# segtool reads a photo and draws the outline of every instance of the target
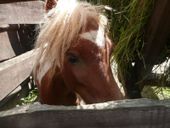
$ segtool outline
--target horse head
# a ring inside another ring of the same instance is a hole
[[[36,44],[39,54],[37,58],[37,62],[34,69],[34,74],[35,78],[40,94],[40,98],[42,103],[52,104],[56,104],[73,105],[77,104],[77,98],[80,97],[84,100],[85,103],[92,103],[123,99],[123,97],[118,86],[113,77],[110,65],[110,61],[111,53],[113,48],[113,44],[109,38],[107,34],[107,18],[99,12],[101,9],[101,7],[97,7],[85,2],[78,2],[74,0],[70,1],[64,0],[59,0],[57,4],[53,9],[49,11],[48,16],[45,22],[40,31]],[[63,3],[66,1],[68,3]]]

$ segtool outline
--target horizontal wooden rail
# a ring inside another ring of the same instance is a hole
[[[44,2],[40,1],[29,1],[25,2],[16,2],[12,3],[0,4],[0,24],[37,24],[41,22],[44,16]]]
[[[33,66],[35,60],[36,52],[35,53],[33,49],[32,51],[27,52],[21,55],[7,61],[0,63],[0,101],[5,97],[21,83],[29,76],[32,70]]]
[[[74,107],[55,106],[43,105],[37,104],[24,106],[7,111],[3,112],[0,112],[0,121],[1,127],[6,128],[12,127],[15,128],[24,128],[22,127],[31,128],[39,128],[37,127],[46,128],[170,128],[170,101],[157,101],[145,99],[137,99],[135,100],[129,100],[115,101],[97,104],[90,105],[86,105]]]
[[[23,2],[28,1],[39,1],[37,0],[0,0],[0,4],[9,3],[16,2],[20,2],[25,1]]]

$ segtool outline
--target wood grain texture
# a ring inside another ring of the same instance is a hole
[[[30,1],[28,2],[16,2],[12,3],[0,4],[0,24],[37,24],[41,22],[43,18],[44,14],[44,2],[40,1]]]
[[[32,51],[30,51],[26,53],[9,60],[4,62],[0,63],[0,100],[1,100],[6,96],[13,90],[22,82],[29,76],[32,70],[34,62],[34,58],[36,54]]]
[[[73,128],[71,127],[78,128],[170,128],[170,101],[154,101],[146,99],[138,99],[136,100],[129,100],[115,101],[97,104],[80,106],[78,107],[68,107],[58,106],[40,105],[34,104],[36,105],[30,105],[24,106],[7,111],[3,112],[0,112],[0,123],[3,128],[13,127],[14,128],[39,128],[37,127],[46,128]]]
[[[10,41],[8,37],[8,33],[6,32],[0,32],[0,61],[3,60],[11,58],[15,56],[15,54],[11,45]]]
[[[9,3],[16,2],[29,1],[39,1],[37,0],[0,0],[0,4]]]
[[[0,62],[3,61],[10,59],[13,57],[17,56],[30,50],[33,48],[36,37],[36,32],[38,25],[28,24],[9,24],[11,25],[5,24],[1,24],[0,27],[0,58]]]

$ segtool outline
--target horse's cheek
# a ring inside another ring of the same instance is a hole
[[[74,73],[73,75],[73,70],[70,65],[66,63],[65,65],[64,63],[64,67],[62,72],[64,80],[64,81],[66,84],[66,86],[72,89],[74,89],[76,85],[75,82],[76,84],[76,79]]]

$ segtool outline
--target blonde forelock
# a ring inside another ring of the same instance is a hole
[[[62,4],[65,4],[61,2],[63,1],[70,1],[68,0],[59,0],[59,4],[48,13],[44,23],[40,29],[40,31],[39,35],[37,39],[36,46],[39,50],[39,55],[37,58],[38,63],[41,59],[41,65],[47,61],[51,61],[50,62],[54,68],[55,67],[62,68],[65,54],[72,44],[72,42],[75,42],[78,38],[80,33],[83,32],[86,26],[88,17],[93,17],[94,20],[98,21],[100,18],[99,13],[98,13],[96,8],[90,4],[85,2],[78,2],[73,0],[75,5],[71,9],[67,6],[62,8]],[[69,5],[69,2],[65,3]]]

